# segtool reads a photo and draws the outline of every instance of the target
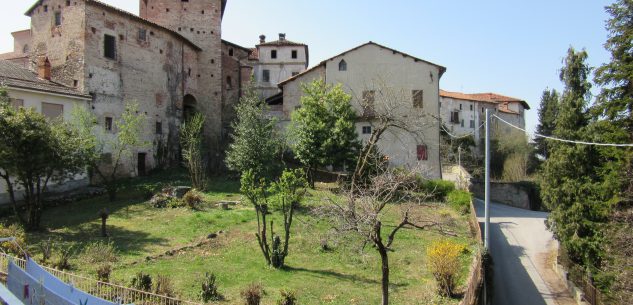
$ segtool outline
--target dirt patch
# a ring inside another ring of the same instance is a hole
[[[577,305],[577,303],[569,292],[564,282],[553,269],[553,265],[556,259],[556,254],[557,252],[555,242],[550,241],[547,247],[548,251],[537,254],[538,272],[540,273],[543,280],[549,288],[557,305]]]

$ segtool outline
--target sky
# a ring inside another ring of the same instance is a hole
[[[594,68],[610,60],[610,56],[603,46],[608,34],[604,22],[609,18],[603,8],[614,1],[594,0],[589,1],[567,0],[532,0],[528,1],[508,0],[461,1],[453,0],[434,1],[425,0],[228,0],[222,31],[222,38],[249,48],[258,43],[260,34],[265,34],[269,40],[276,40],[279,33],[286,33],[288,40],[309,44],[311,66],[344,51],[366,42],[373,41],[446,67],[447,71],[440,81],[440,87],[445,90],[469,93],[493,92],[526,100],[532,108],[526,115],[526,127],[532,132],[538,122],[537,110],[543,90],[547,88],[562,89],[558,76],[563,59],[569,46],[579,49],[585,48],[589,54],[588,64]],[[22,14],[36,1],[3,1],[1,14],[3,21],[0,25],[0,52],[12,52],[13,44],[10,32],[29,28],[29,18]],[[138,15],[138,0],[103,0],[102,1]]]

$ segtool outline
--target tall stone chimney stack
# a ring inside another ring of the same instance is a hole
[[[51,80],[51,64],[48,58],[49,57],[42,56],[38,57],[37,67],[38,77],[43,79],[50,80]]]
[[[265,43],[266,41],[266,36],[262,34],[262,35],[259,36],[260,40],[260,43]]]

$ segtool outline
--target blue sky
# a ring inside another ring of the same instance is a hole
[[[309,44],[311,65],[365,42],[373,41],[447,67],[447,72],[441,80],[441,89],[470,93],[481,92],[494,92],[524,99],[533,107],[527,114],[527,126],[532,131],[537,123],[537,110],[542,91],[547,87],[561,89],[558,77],[562,59],[568,47],[585,48],[589,54],[589,64],[595,67],[609,60],[609,54],[602,48],[607,36],[604,26],[607,17],[603,7],[613,2],[600,0],[583,1],[573,0],[490,1],[368,0],[228,0],[223,27],[223,38],[247,47],[255,46],[261,33],[275,40],[279,32],[286,33],[288,39]],[[29,28],[29,19],[22,14],[35,0],[3,2],[0,30],[0,52],[12,51],[11,31]],[[134,13],[138,13],[138,0],[101,0]]]

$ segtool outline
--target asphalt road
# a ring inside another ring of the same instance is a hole
[[[492,305],[548,305],[567,304],[566,296],[562,296],[560,291],[552,292],[557,283],[552,284],[552,281],[560,281],[548,268],[546,256],[554,250],[556,246],[551,232],[547,231],[544,221],[549,213],[525,210],[492,203],[490,207],[490,250],[494,265],[494,283]],[[483,233],[484,215],[484,202],[476,199],[475,204],[476,211]]]

